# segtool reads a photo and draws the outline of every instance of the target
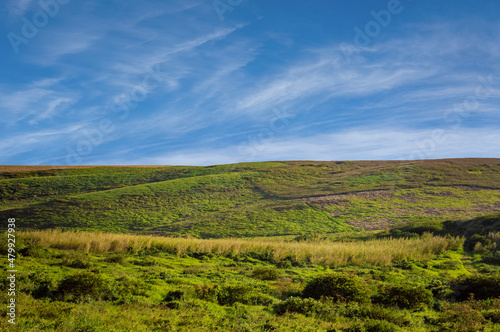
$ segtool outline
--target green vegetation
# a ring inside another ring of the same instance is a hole
[[[97,230],[119,233],[140,233],[176,236],[190,235],[201,238],[210,238],[302,235],[311,232],[330,234],[368,230],[381,230],[409,223],[433,223],[439,227],[446,221],[465,220],[499,211],[500,205],[500,161],[493,159],[450,160],[399,162],[376,161],[364,162],[275,162],[249,163],[204,167],[106,167],[42,170],[0,173],[0,217],[16,216],[19,220],[18,228],[43,229],[51,228]]]
[[[0,330],[23,331],[479,331],[500,331],[500,159],[459,159],[461,160],[337,162],[270,162],[198,167],[15,167],[0,167],[0,219],[16,218],[16,276],[17,326],[0,321]],[[7,265],[7,242],[0,240],[1,264]],[[0,276],[5,287],[8,281],[4,270]],[[0,294],[2,303],[8,300],[6,292]],[[7,308],[3,306],[0,312],[5,318]]]
[[[320,299],[323,297],[327,297],[336,302],[343,301],[366,302],[369,298],[369,290],[358,277],[344,274],[332,274],[318,277],[307,283],[302,293],[302,297],[307,298]]]
[[[426,235],[410,239],[374,239],[366,241],[344,242],[316,239],[309,242],[278,239],[217,239],[171,238],[118,234],[50,231],[17,232],[19,256],[17,260],[18,322],[14,328],[4,320],[0,327],[15,331],[251,331],[499,331],[500,315],[499,273],[500,266],[483,264],[474,251],[466,253],[462,248],[463,239]],[[311,248],[324,248],[324,260],[313,259],[317,253]],[[446,267],[445,262],[459,262],[460,269]],[[336,254],[341,255],[351,254],[346,260],[336,260]],[[4,246],[1,262],[6,265]],[[8,298],[4,292],[0,297],[3,302]],[[412,254],[403,254],[415,247]],[[383,256],[393,257],[388,262]],[[5,316],[6,306],[0,312]],[[491,240],[499,235],[492,234]]]

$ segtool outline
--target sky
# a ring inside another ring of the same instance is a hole
[[[0,165],[206,165],[273,160],[402,160],[500,156],[500,2],[493,0],[382,0],[335,1],[331,0],[281,0],[265,1],[243,0],[85,0],[3,0],[0,5]]]

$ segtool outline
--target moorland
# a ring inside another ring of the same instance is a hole
[[[413,161],[282,161],[196,167],[182,166],[160,167],[100,167],[0,166],[0,218],[4,221],[15,217],[17,285],[17,323],[14,327],[4,319],[0,324],[1,329],[16,331],[429,331],[500,331],[500,159],[446,159]],[[2,241],[2,265],[7,266],[7,241]],[[2,304],[8,300],[6,292],[1,292]],[[1,316],[7,317],[5,305]],[[4,287],[8,283],[3,271]]]

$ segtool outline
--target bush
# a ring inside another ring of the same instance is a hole
[[[118,304],[131,304],[134,300],[133,296],[147,296],[147,291],[152,287],[143,281],[143,280],[126,276],[115,280],[110,288],[110,291],[108,297],[114,300]]]
[[[41,258],[46,258],[50,257],[50,253],[49,250],[43,247],[36,244],[30,244],[19,250],[17,251],[24,256],[28,257]],[[18,247],[17,245],[16,243],[16,247]],[[7,243],[4,244],[7,245]]]
[[[461,262],[456,260],[447,260],[449,261],[442,262],[442,263],[435,266],[434,267],[438,269],[445,270],[460,270],[462,267],[463,266]]]
[[[250,287],[235,285],[237,286],[225,286],[220,289],[217,295],[217,300],[220,305],[232,305],[237,302],[244,303],[244,304],[248,302],[248,296],[250,291]]]
[[[273,297],[267,294],[261,293],[257,291],[255,291],[249,294],[247,304],[253,305],[257,305],[268,306],[273,305],[277,300]]]
[[[168,292],[162,301],[162,303],[166,305],[168,308],[173,309],[179,309],[180,307],[180,301],[183,300],[185,295],[183,291],[177,290],[179,291],[172,291]]]
[[[110,263],[124,264],[126,261],[125,256],[123,255],[117,254],[109,256],[105,260],[105,262]]]
[[[31,294],[33,298],[37,299],[44,298],[50,298],[50,299],[54,298],[54,292],[53,294],[54,289],[52,281],[47,280],[39,282],[37,286],[34,290],[33,290]]]
[[[183,291],[179,290],[175,291],[171,291],[166,294],[163,300],[163,302],[165,302],[178,301],[183,299],[185,295]]]
[[[387,306],[393,306],[401,308],[415,309],[419,308],[422,304],[429,305],[433,297],[433,296],[431,291],[422,287],[413,287],[409,285],[391,285],[383,287],[380,293],[375,297],[375,301],[379,303],[383,304]]]
[[[275,263],[275,264],[277,268],[288,269],[292,268],[292,262],[289,260],[282,260]]]
[[[398,331],[398,328],[393,324],[389,322],[382,320],[369,320],[364,326],[366,332],[393,332]]]
[[[281,301],[273,306],[274,312],[278,315],[283,315],[287,313],[298,313],[310,316],[321,311],[324,305],[320,302],[311,298],[304,299],[299,297],[290,297],[285,301]]]
[[[455,293],[455,296],[458,301],[462,301],[466,300],[470,298],[470,294],[473,294],[474,298],[479,300],[483,300],[483,299],[500,297],[500,275],[491,276],[483,275],[471,275],[473,276],[462,277],[455,279],[452,283],[452,288]]]
[[[491,264],[500,265],[500,251],[492,252],[491,251],[482,255],[482,259],[484,263]]]
[[[61,261],[61,265],[64,266],[80,269],[88,269],[93,266],[88,256],[79,252],[71,252],[67,253],[65,252],[60,256],[62,260]]]
[[[369,304],[361,304],[353,302],[344,305],[344,307],[339,307],[336,311],[341,313],[344,317],[363,319],[363,320],[370,319],[376,321],[386,321],[391,323],[395,325],[403,326],[407,326],[411,324],[411,317],[401,311],[383,307],[384,306]]]
[[[44,298],[54,299],[55,295],[56,286],[53,277],[48,274],[41,272],[34,272],[36,273],[31,273],[28,277],[31,282],[34,286],[30,293],[32,297],[37,299]]]
[[[74,260],[66,260],[61,263],[61,265],[78,269],[88,269],[92,267],[93,265],[90,261],[83,259],[78,258]]]
[[[253,269],[252,273],[252,277],[262,280],[276,280],[279,276],[280,275],[279,271],[274,268],[270,267],[257,267]]]
[[[487,245],[491,244],[491,240],[486,237],[487,236],[476,234],[475,234],[465,240],[464,245],[464,249],[468,251],[473,251],[476,245],[479,243],[483,246],[487,246]]]
[[[486,322],[482,314],[469,306],[465,304],[458,303],[456,304],[452,304],[447,306],[441,316],[437,323],[441,331],[447,331],[454,332],[458,331],[463,332],[472,332],[481,331],[483,326]]]
[[[438,299],[442,299],[447,293],[451,293],[451,291],[447,284],[443,282],[440,280],[435,279],[430,282],[425,288],[431,291],[434,298]]]
[[[331,298],[335,301],[346,301],[367,302],[369,299],[369,290],[367,286],[359,277],[345,274],[337,273],[339,274],[333,274],[321,276],[314,279],[307,283],[302,293],[302,297],[309,298],[319,299],[322,297],[327,297]]]
[[[204,300],[213,302],[217,302],[218,295],[220,290],[219,286],[215,284],[205,284],[203,285],[194,285],[194,291],[197,298]]]
[[[67,276],[61,281],[57,289],[57,296],[72,301],[76,301],[90,298],[91,299],[100,299],[108,294],[108,288],[106,283],[100,275],[85,271]]]

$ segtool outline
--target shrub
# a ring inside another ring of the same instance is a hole
[[[474,250],[475,246],[479,243],[483,246],[486,246],[492,243],[490,239],[483,235],[475,234],[465,240],[464,245],[464,249],[470,251]]]
[[[129,277],[123,277],[115,281],[110,288],[109,298],[111,298],[119,304],[129,304],[134,301],[133,296],[147,296],[147,290],[151,288],[151,286],[140,279]]]
[[[387,321],[381,320],[369,320],[369,321],[365,323],[364,327],[366,332],[393,332],[398,331],[398,328],[393,324]]]
[[[163,300],[164,302],[168,302],[181,300],[183,299],[185,295],[183,291],[179,290],[175,291],[171,291],[166,294]]]
[[[463,332],[473,332],[480,331],[483,326],[485,322],[483,315],[466,304],[456,303],[458,304],[451,304],[447,306],[438,321],[438,325],[441,331],[447,331],[454,332],[458,331]]]
[[[112,263],[123,264],[127,261],[126,260],[124,255],[116,254],[114,255],[112,255],[106,258],[105,261],[108,263]]]
[[[28,277],[31,281],[35,287],[31,291],[32,297],[38,299],[43,298],[47,298],[54,299],[56,287],[52,276],[42,272],[34,272],[36,273],[31,273]]]
[[[281,301],[273,306],[274,312],[278,315],[283,315],[287,313],[298,313],[310,316],[320,311],[324,305],[320,302],[311,298],[291,297],[284,301]]]
[[[168,308],[175,309],[179,309],[180,307],[180,301],[183,300],[185,295],[183,291],[179,290],[175,291],[171,291],[167,293],[162,301],[162,303],[166,305]]]
[[[375,297],[375,301],[379,303],[383,304],[387,306],[395,306],[401,308],[416,309],[423,304],[429,305],[433,297],[431,291],[422,287],[413,287],[409,285],[390,285],[382,288],[381,292]]]
[[[218,295],[220,288],[218,285],[214,284],[205,284],[203,285],[194,285],[194,291],[197,298],[208,301],[215,302],[217,301]]]
[[[93,266],[88,256],[85,254],[78,252],[65,252],[59,257],[63,260],[61,260],[61,265],[64,266],[80,269],[88,269]]]
[[[78,258],[77,259],[71,260],[64,260],[61,264],[61,265],[78,269],[88,269],[94,265],[89,261],[84,259]]]
[[[248,303],[248,296],[250,291],[250,287],[245,286],[234,285],[236,286],[225,286],[220,289],[217,295],[217,300],[220,305],[232,305],[237,302],[244,303]]]
[[[150,257],[146,257],[145,259],[141,260],[136,260],[132,261],[132,265],[133,264],[137,266],[146,266],[144,267],[150,266],[154,266],[158,265],[158,264],[154,258]]]
[[[441,281],[441,280],[433,279],[425,288],[431,291],[434,298],[438,299],[442,299],[447,293],[451,292],[451,291],[447,284]]]
[[[490,310],[482,313],[484,317],[492,322],[492,323],[500,325],[500,310]]]
[[[329,297],[336,301],[347,301],[366,302],[369,298],[369,290],[367,286],[359,277],[351,275],[338,273],[339,274],[333,274],[321,276],[314,279],[307,283],[302,293],[302,297],[306,298],[311,297],[309,298],[319,299],[322,297]]]
[[[36,299],[45,298],[54,298],[54,289],[52,281],[48,280],[45,280],[38,283],[36,288],[32,291],[31,295]]]
[[[60,283],[56,292],[58,296],[71,301],[71,300],[75,301],[87,298],[94,299],[99,299],[108,294],[107,284],[101,276],[90,272],[85,271],[66,276]]]
[[[279,276],[280,275],[279,271],[274,268],[270,267],[257,267],[253,269],[252,273],[252,277],[262,280],[276,280]]]
[[[411,324],[411,317],[401,311],[390,308],[386,308],[382,306],[378,305],[368,304],[361,304],[354,302],[346,304],[342,307],[337,308],[336,312],[341,312],[343,316],[353,318],[370,319],[376,321],[386,321],[396,325],[403,326],[407,326]]]
[[[18,252],[24,256],[28,257],[41,258],[46,258],[50,257],[50,252],[45,248],[36,244],[28,244],[28,245],[18,251]]]
[[[270,306],[274,304],[278,301],[275,297],[272,296],[258,291],[255,291],[250,293],[247,299],[247,303],[245,304],[255,305]]]
[[[462,301],[466,300],[470,298],[470,294],[473,294],[474,298],[480,300],[489,298],[493,298],[500,297],[500,275],[491,276],[483,275],[473,275],[471,276],[462,277],[455,279],[452,283],[452,288],[458,301]]]
[[[482,259],[484,263],[500,265],[500,251],[492,252],[491,251],[482,255]]]
[[[276,267],[284,269],[288,269],[292,268],[292,262],[289,260],[281,260],[275,263]]]
[[[435,266],[435,268],[443,270],[458,270],[462,268],[462,264],[460,261],[454,260],[447,260],[449,261],[442,262],[442,263]]]

